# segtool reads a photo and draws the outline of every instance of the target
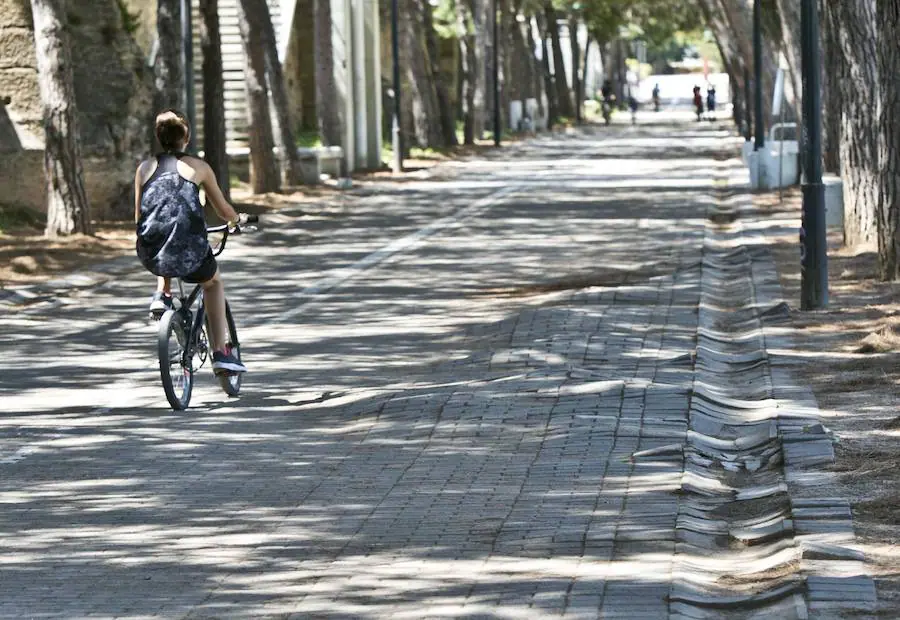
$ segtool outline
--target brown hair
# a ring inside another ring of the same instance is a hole
[[[160,144],[165,151],[173,151],[182,143],[186,141],[190,132],[190,126],[185,116],[180,111],[173,109],[166,109],[157,115],[155,123],[155,134]]]

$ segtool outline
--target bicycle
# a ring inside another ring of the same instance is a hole
[[[179,307],[165,311],[159,318],[157,337],[159,363],[162,382],[165,394],[169,403],[175,411],[187,409],[191,397],[195,374],[212,355],[209,336],[212,332],[205,311],[202,285],[197,284],[187,296],[182,281],[177,279],[179,295],[173,301],[179,302]],[[208,227],[207,233],[223,233],[222,239],[213,250],[214,257],[223,253],[229,234],[241,234],[243,225],[258,222],[257,216],[242,217],[242,222],[230,229],[228,225]],[[239,394],[243,373],[222,373],[216,375],[222,388],[228,396],[234,397]],[[235,357],[240,361],[240,345],[230,307],[226,299],[225,307],[228,330],[227,345]],[[200,300],[195,312],[191,308]]]

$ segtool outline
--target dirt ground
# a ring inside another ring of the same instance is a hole
[[[825,311],[799,312],[800,282],[798,228],[800,219],[801,197],[798,190],[791,190],[780,206],[777,193],[754,196],[755,201],[780,232],[770,238],[783,289],[791,307],[796,353],[806,361],[797,370],[814,390],[826,424],[837,436],[835,472],[840,488],[835,490],[853,503],[854,523],[858,539],[876,577],[879,597],[879,617],[900,618],[900,530],[897,526],[900,515],[900,475],[896,472],[900,455],[900,412],[897,407],[900,378],[900,284],[878,281],[876,274],[876,254],[872,251],[851,251],[841,248],[842,237],[839,231],[829,232],[829,305]]]
[[[135,254],[134,224],[130,222],[94,222],[95,235],[74,235],[70,237],[50,240],[43,236],[44,218],[29,214],[11,213],[0,219],[0,289],[39,283],[62,275],[91,269],[91,265],[117,257]],[[232,201],[237,211],[258,214],[290,206],[309,205],[313,208],[328,205],[341,199],[341,190],[329,183],[318,186],[292,188],[281,193],[253,195],[245,184],[232,188]],[[425,170],[436,161],[410,161],[410,173],[399,179],[408,178],[417,171]],[[382,172],[354,177],[354,184],[364,184],[382,176]],[[211,223],[216,221],[215,216],[208,213]],[[0,206],[0,216],[5,215]]]

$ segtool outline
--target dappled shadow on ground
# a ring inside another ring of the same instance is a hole
[[[841,249],[841,234],[835,231],[829,234],[829,307],[824,311],[792,313],[792,332],[795,336],[795,351],[780,353],[794,362],[797,374],[812,387],[825,416],[825,422],[841,440],[835,449],[837,460],[833,468],[838,484],[834,494],[849,498],[854,506],[854,526],[877,574],[881,609],[886,616],[894,617],[900,607],[900,566],[897,562],[896,526],[900,499],[900,480],[896,475],[895,463],[900,456],[897,390],[900,383],[900,306],[897,285],[879,281],[876,274],[877,258],[873,252]],[[799,190],[791,190],[782,206],[775,195],[758,196],[757,200],[787,298],[795,308],[799,307],[800,283],[798,231],[801,199]]]
[[[222,263],[250,371],[240,399],[225,399],[204,368],[192,410],[177,414],[167,411],[154,369],[154,330],[141,318],[149,279],[135,276],[62,301],[53,311],[22,313],[1,320],[9,363],[4,363],[0,425],[0,546],[2,553],[0,615],[60,615],[88,614],[241,617],[287,614],[345,617],[558,613],[666,615],[682,458],[632,462],[632,452],[678,442],[684,434],[696,331],[700,256],[709,189],[694,192],[555,186],[519,189],[367,263],[373,252],[491,194],[489,189],[398,193],[347,208],[344,218],[280,215],[266,232],[230,247]],[[489,175],[513,185],[528,178],[508,171]]]

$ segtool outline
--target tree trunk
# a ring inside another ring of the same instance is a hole
[[[797,110],[802,110],[802,76],[800,55],[801,51],[800,46],[801,37],[800,28],[800,3],[796,0],[776,0],[781,28],[781,34],[783,41],[782,50],[788,63],[789,71],[787,77],[791,78],[791,84],[795,97],[795,106]]]
[[[226,145],[226,131],[225,118],[223,69],[221,51],[221,40],[218,15],[218,0],[199,0],[198,9],[201,18],[199,35],[203,60],[202,64],[204,115],[203,120],[204,158],[215,173],[226,199],[230,200],[230,178]]]
[[[486,6],[490,0],[467,0],[473,20],[474,38],[474,63],[471,67],[472,80],[474,92],[472,110],[473,134],[476,140],[483,137],[486,120],[487,89],[486,78],[486,58],[489,51],[488,44],[490,37],[488,30],[488,17]]]
[[[412,106],[414,136],[418,145],[423,148],[442,148],[444,144],[436,93],[431,71],[431,63],[424,41],[422,29],[423,24],[420,0],[406,0],[400,16],[400,36],[402,63],[406,69]]]
[[[443,77],[440,65],[440,55],[433,20],[432,6],[429,0],[425,0],[421,3],[425,37],[432,78],[435,85],[435,91],[444,146],[454,146],[458,144],[454,112],[446,82]]]
[[[250,146],[250,177],[253,194],[279,191],[279,177],[278,168],[273,151],[274,143],[269,107],[268,86],[266,74],[265,41],[256,15],[248,19],[243,2],[237,2],[238,21],[245,58],[245,75],[249,126],[248,131]]]
[[[158,46],[154,67],[156,94],[155,107],[157,111],[168,108],[174,108],[184,111],[186,106],[184,88],[184,72],[182,52],[181,0],[157,0],[157,17],[156,21]]]
[[[532,85],[532,89],[535,97],[538,103],[538,110],[539,114],[544,114],[544,96],[546,93],[546,77],[542,63],[537,59],[537,41],[535,37],[535,31],[537,28],[537,20],[532,16],[527,16],[526,22],[522,25],[525,31],[525,40],[528,51],[528,59],[531,67]]]
[[[301,176],[300,162],[294,135],[294,128],[290,113],[290,106],[285,87],[282,65],[278,57],[276,36],[266,0],[239,0],[244,14],[248,17],[253,29],[258,30],[263,48],[266,76],[271,95],[271,102],[276,113],[277,127],[273,127],[273,138],[279,152],[279,163],[282,185],[295,185]]]
[[[550,68],[550,48],[547,41],[548,37],[544,16],[539,13],[535,15],[541,41],[542,58],[541,62],[544,79],[544,85],[548,103],[548,129],[558,122],[559,111],[559,107],[557,99],[557,91],[554,82],[554,78]]]
[[[877,51],[879,85],[878,154],[880,188],[878,210],[878,241],[879,273],[883,280],[900,280],[900,89],[897,84],[896,77],[900,71],[900,0],[877,0],[877,10],[879,33]]]
[[[847,0],[847,2],[828,2],[831,24],[840,24],[840,29],[834,31],[843,60],[840,74],[836,79],[841,92],[841,116],[840,159],[843,182],[844,210],[844,245],[853,248],[874,248],[877,243],[876,226],[877,190],[880,173],[878,168],[876,103],[878,98],[874,91],[878,83],[875,40],[877,35],[875,5],[875,0]]]
[[[573,108],[570,91],[568,86],[558,28],[557,14],[552,4],[548,2],[545,6],[547,29],[550,35],[553,56],[554,78],[557,96],[558,112],[561,116],[572,118],[573,114]]]
[[[819,13],[821,17],[822,63],[822,80],[821,84],[823,109],[822,124],[823,150],[823,163],[825,171],[835,174],[840,174],[841,110],[841,91],[838,78],[843,72],[842,63],[844,62],[837,39],[838,25],[832,22],[833,13],[827,6],[825,0],[819,0]]]
[[[342,130],[338,107],[335,103],[337,99],[334,71],[331,8],[330,0],[314,0],[314,50],[316,110],[320,139],[325,146],[341,145],[342,141]]]
[[[582,66],[579,98],[578,101],[580,106],[583,106],[584,99],[587,99],[587,94],[585,91],[588,79],[589,61],[589,52],[594,42],[593,38],[589,33],[583,55],[583,61]]]
[[[475,62],[474,38],[470,33],[469,7],[467,3],[457,0],[456,5],[457,28],[460,59],[460,78],[461,84],[460,105],[462,112],[464,143],[468,145],[474,144],[474,135]]]
[[[60,0],[31,0],[40,95],[43,108],[45,137],[44,166],[47,185],[47,222],[45,234],[49,238],[78,233],[92,234],[89,206],[84,189],[70,47],[67,31],[68,27],[66,15]]]
[[[577,17],[572,15],[568,22],[569,35],[572,61],[571,66],[571,80],[574,105],[574,114],[576,121],[580,122],[582,117],[581,111],[583,99],[581,95],[581,52],[578,40],[578,27],[579,21]]]

